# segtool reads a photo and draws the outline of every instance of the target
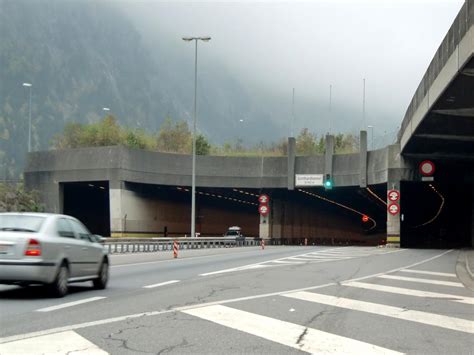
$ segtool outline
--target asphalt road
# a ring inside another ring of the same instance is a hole
[[[106,290],[96,291],[87,283],[72,286],[71,294],[62,299],[50,299],[42,287],[23,288],[0,285],[0,354],[54,353],[95,354],[129,354],[134,353],[157,354],[220,354],[377,353],[471,354],[474,347],[474,292],[461,282],[470,283],[455,272],[460,250],[408,250],[354,247],[282,247],[191,250],[181,252],[179,259],[172,259],[171,253],[138,254],[112,257],[111,282]]]

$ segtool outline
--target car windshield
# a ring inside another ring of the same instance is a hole
[[[230,230],[226,232],[226,236],[237,236],[239,235],[239,231],[234,230]]]
[[[37,232],[40,230],[43,223],[46,217],[33,216],[23,215],[0,215],[0,231],[7,231],[30,232]]]

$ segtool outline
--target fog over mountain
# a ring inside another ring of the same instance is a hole
[[[2,166],[9,166],[7,173],[15,174],[23,164],[27,145],[28,90],[21,83],[33,83],[33,149],[48,149],[51,137],[69,121],[94,122],[104,115],[102,107],[110,107],[121,123],[133,127],[156,130],[166,117],[191,121],[193,104],[194,46],[181,40],[186,35],[210,35],[210,43],[199,43],[198,127],[215,144],[242,138],[246,144],[277,140],[289,134],[292,114],[292,89],[295,89],[295,131],[305,127],[319,134],[326,133],[332,121],[332,132],[354,133],[368,125],[374,125],[376,146],[393,139],[410,100],[433,55],[462,4],[462,0],[428,1],[419,0],[339,1],[270,1],[256,2],[125,0],[0,0],[0,122]],[[366,118],[362,119],[362,79],[366,78]],[[329,88],[332,84],[332,103],[329,111]]]

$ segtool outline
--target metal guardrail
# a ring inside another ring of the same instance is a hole
[[[172,251],[174,240],[158,240],[154,239],[148,240],[119,240],[107,241],[103,244],[110,254],[139,253],[144,253],[166,251]],[[261,242],[257,240],[213,239],[207,239],[201,240],[188,238],[188,240],[176,240],[179,246],[179,250],[214,248],[244,247],[251,246],[259,246]]]

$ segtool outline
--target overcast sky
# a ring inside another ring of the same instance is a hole
[[[211,1],[192,1],[126,0],[127,7],[133,6],[135,13],[140,12],[157,26],[160,33],[167,33],[170,38],[179,38],[184,35],[211,35],[213,40],[208,44],[203,44],[200,50],[200,62],[219,60],[238,76],[240,81],[252,93],[276,94],[288,102],[290,111],[292,87],[296,92],[296,111],[301,127],[309,119],[307,105],[314,105],[315,113],[327,109],[329,98],[329,84],[333,87],[333,110],[344,112],[345,117],[338,116],[335,126],[357,130],[362,123],[362,81],[366,78],[366,124],[374,124],[382,130],[394,130],[400,122],[418,84],[438,47],[463,3],[463,0],[401,0],[345,1],[335,0],[317,1]],[[177,42],[177,47],[181,47],[184,55],[189,55],[189,48]]]

